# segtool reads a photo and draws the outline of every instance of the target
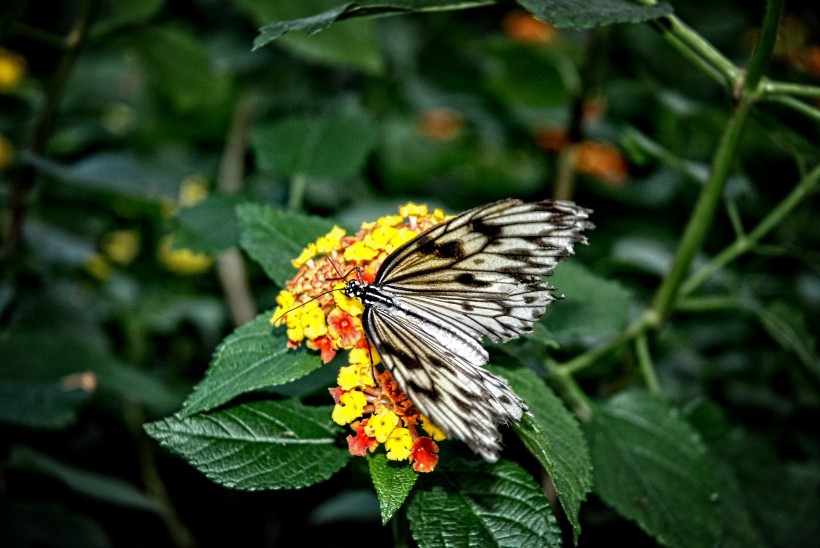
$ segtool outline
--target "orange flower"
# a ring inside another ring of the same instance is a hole
[[[418,121],[418,128],[421,134],[429,139],[439,141],[448,141],[459,137],[463,132],[465,124],[463,117],[460,113],[452,109],[446,108],[438,108],[434,109],[430,109],[422,113]]]
[[[513,39],[523,43],[542,44],[548,43],[552,41],[556,38],[556,31],[554,27],[536,19],[532,15],[525,11],[521,10],[514,10],[505,15],[502,22],[502,27],[505,34]]]
[[[628,178],[628,167],[626,161],[620,151],[612,145],[602,142],[584,141],[577,144],[575,162],[577,170],[598,179],[612,187],[622,187]]]
[[[372,452],[378,447],[379,443],[375,438],[370,437],[365,434],[364,430],[367,425],[367,419],[353,424],[355,424],[354,430],[356,434],[355,436],[351,435],[347,436],[349,451],[351,455],[365,457],[368,451]]]

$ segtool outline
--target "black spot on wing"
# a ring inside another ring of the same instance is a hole
[[[492,282],[478,280],[474,274],[467,272],[459,274],[454,280],[459,284],[475,288],[481,288],[491,286]]]
[[[503,227],[498,225],[491,225],[486,223],[481,219],[475,219],[470,224],[471,230],[479,233],[487,237],[491,240],[493,240],[501,236],[503,232]]]
[[[423,239],[415,250],[425,255],[433,255],[447,259],[454,259],[461,260],[464,256],[464,249],[460,242],[454,241],[438,243],[433,239]]]

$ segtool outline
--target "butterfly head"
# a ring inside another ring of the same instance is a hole
[[[344,292],[345,296],[349,297],[353,297],[361,299],[365,291],[363,285],[360,281],[356,280],[349,280],[345,283]]]

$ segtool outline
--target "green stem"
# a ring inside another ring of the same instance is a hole
[[[558,368],[554,368],[550,379],[556,386],[556,388],[582,423],[591,419],[593,413],[592,408],[586,395],[571,375],[570,373],[562,371]]]
[[[780,21],[785,0],[768,0],[761,30],[755,45],[743,83],[744,95],[755,96],[760,93],[759,86],[771,59],[775,44]]]
[[[552,369],[552,374],[558,377],[570,376],[575,373],[586,368],[599,359],[657,324],[657,319],[652,311],[648,310],[646,314],[639,320],[631,325],[617,336],[598,347],[589,350],[562,364],[555,365]]]
[[[816,86],[786,82],[772,81],[764,78],[761,84],[760,91],[767,95],[784,94],[800,96],[812,98],[820,98],[820,86]]]
[[[301,208],[303,201],[305,192],[307,188],[308,179],[303,173],[297,173],[292,178],[290,186],[290,192],[288,202],[288,209],[293,210],[298,210]]]
[[[820,165],[818,165],[802,179],[794,189],[747,235],[739,238],[731,245],[718,254],[711,260],[688,278],[680,287],[680,295],[689,295],[714,273],[753,247],[766,235],[790,215],[800,202],[810,195],[820,180]]]
[[[670,44],[674,47],[685,57],[718,82],[733,89],[740,76],[740,71],[736,66],[709,42],[675,16],[671,15],[654,21],[654,26]]]
[[[816,121],[820,122],[820,110],[802,101],[786,95],[773,95],[765,97],[766,101],[780,104],[792,109]]]
[[[750,102],[742,100],[726,125],[713,161],[712,170],[682,236],[672,267],[656,293],[652,306],[661,320],[666,320],[674,304],[678,290],[689,270],[693,259],[706,237],[732,167],[732,163],[745,127],[751,106]]]
[[[636,338],[635,343],[635,348],[641,373],[645,383],[648,389],[651,393],[661,395],[660,387],[649,350],[647,337],[645,332],[641,332]]]

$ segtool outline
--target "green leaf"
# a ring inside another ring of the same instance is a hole
[[[367,458],[372,480],[377,493],[381,511],[382,525],[386,524],[397,510],[401,507],[415,484],[419,475],[407,462],[399,463],[388,460],[384,452],[375,454],[368,454]]]
[[[143,23],[161,10],[165,3],[165,0],[116,0],[105,3],[104,17],[97,21],[92,28],[92,36],[96,38],[128,25],[132,25]]]
[[[240,243],[247,253],[262,266],[268,276],[281,287],[297,272],[290,261],[300,255],[306,244],[331,230],[335,226],[332,222],[325,219],[287,211],[257,204],[242,204],[237,209],[241,232]]]
[[[592,487],[592,466],[586,440],[576,419],[546,384],[531,371],[524,369],[512,370],[504,368],[489,368],[494,372],[506,377],[515,391],[527,404],[533,417],[525,416],[520,425],[514,427],[523,442],[551,477],[558,498],[573,529],[575,544],[580,533],[579,513],[581,504]]]
[[[129,33],[129,46],[139,52],[144,62],[145,67],[155,86],[159,90],[170,100],[178,112],[184,113],[199,109],[217,108],[227,101],[230,89],[230,80],[224,75],[218,74],[213,70],[210,56],[203,41],[188,30],[169,26],[147,25],[140,28],[139,32]]]
[[[38,502],[16,501],[7,497],[2,506],[0,513],[0,545],[12,547],[58,546],[62,548],[108,548],[113,545],[102,526],[92,519],[75,511],[70,510],[55,502]]]
[[[0,421],[32,428],[59,429],[75,422],[79,410],[90,398],[91,394],[79,388],[69,390],[58,382],[27,381],[0,379]]]
[[[560,339],[578,339],[589,344],[602,340],[611,338],[620,333],[627,323],[631,293],[618,283],[596,276],[576,261],[561,262],[547,282],[556,288],[556,295],[563,295],[564,299],[551,304],[544,317],[543,321],[552,335]]]
[[[221,343],[215,352],[205,378],[197,384],[182,406],[181,417],[212,409],[229,401],[238,395],[261,388],[285,384],[308,374],[321,366],[320,358],[303,350],[295,351],[287,348],[287,338],[282,329],[275,329],[269,324],[270,313],[263,313],[250,322],[238,328]]]
[[[446,466],[439,464],[436,471],[422,478],[409,506],[408,515],[413,537],[421,547],[465,547],[482,546],[519,547],[524,546],[561,547],[561,534],[544,493],[533,479],[517,464],[507,461],[501,461],[493,465],[481,462],[458,461]]]
[[[24,333],[8,333],[0,343],[3,365],[0,369],[0,420],[35,428],[61,428],[74,422],[79,409],[90,400],[95,391],[113,392],[121,398],[146,404],[154,410],[166,411],[179,405],[179,398],[163,384],[145,372],[122,363],[105,352],[68,333],[31,331]]]
[[[815,377],[820,378],[820,365],[815,348],[816,339],[812,331],[808,328],[804,311],[781,301],[777,301],[765,308],[755,309],[763,326],[772,338],[783,348],[792,352],[808,368],[813,371]]]
[[[636,23],[658,18],[673,13],[672,6],[665,2],[650,4],[633,0],[517,0],[520,5],[532,13],[536,18],[552,24],[557,27],[569,27],[579,29],[616,23]]]
[[[174,249],[189,249],[194,252],[213,255],[238,244],[239,238],[239,230],[235,212],[236,206],[248,198],[238,195],[213,194],[194,206],[181,209],[176,217],[176,225],[174,235]]]
[[[163,509],[156,500],[143,493],[131,485],[117,478],[110,477],[80,469],[63,463],[43,454],[28,448],[15,447],[9,456],[7,464],[10,468],[23,469],[40,473],[57,479],[64,483],[77,492],[100,501],[157,513],[162,513]]]
[[[339,447],[335,441],[340,429],[330,421],[332,406],[308,407],[295,400],[263,401],[240,404],[227,409],[185,417],[177,415],[145,425],[146,432],[165,447],[180,455],[214,482],[233,488],[249,490],[272,489],[297,489],[326,480],[348,462],[350,455],[346,448]]]
[[[304,177],[311,179],[342,179],[352,176],[361,170],[367,156],[376,143],[376,128],[371,116],[359,106],[343,104],[314,117],[297,116],[278,120],[271,124],[257,127],[250,137],[259,166],[263,170],[274,172],[291,178]]]
[[[592,421],[583,425],[589,444],[594,470],[594,491],[622,515],[637,522],[641,528],[664,544],[675,547],[712,547],[717,544],[719,535],[719,506],[713,469],[706,450],[696,431],[665,403],[646,392],[634,391],[620,394],[605,404],[595,407]]]
[[[260,33],[254,41],[254,49],[260,48],[289,32],[302,30],[311,35],[323,31],[336,21],[358,17],[370,17],[380,15],[390,15],[429,11],[439,11],[471,8],[496,3],[492,0],[395,0],[391,1],[377,0],[364,0],[357,2],[348,2],[312,16],[294,20],[274,22],[260,29]]]

